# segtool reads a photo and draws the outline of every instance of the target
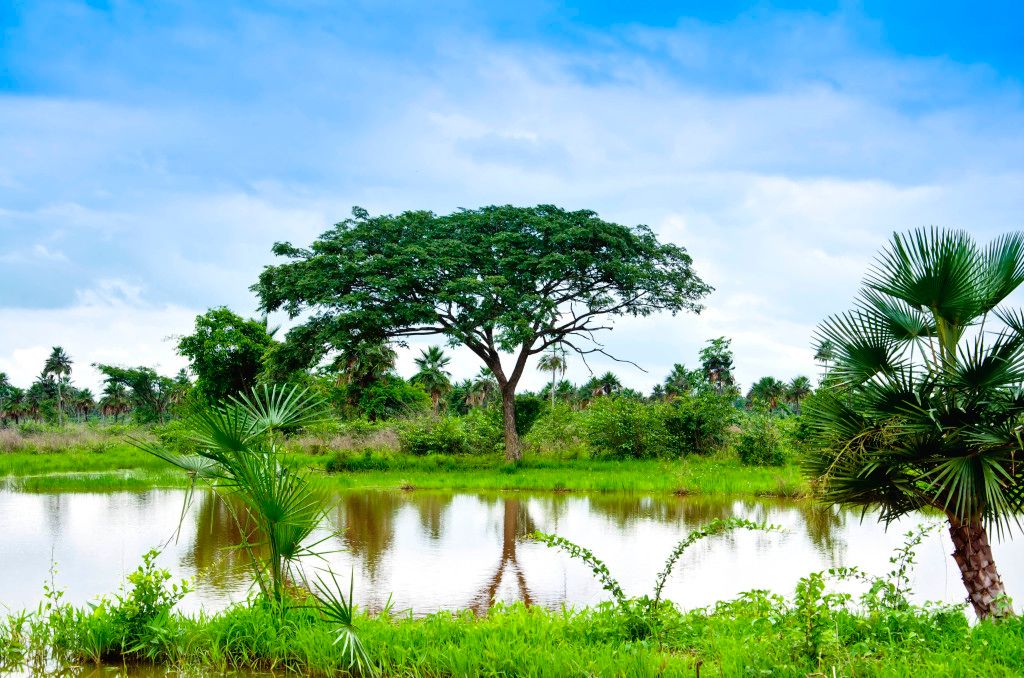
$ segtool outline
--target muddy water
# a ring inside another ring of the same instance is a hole
[[[869,516],[862,523],[858,514],[821,508],[808,502],[621,496],[351,492],[337,495],[319,540],[323,558],[306,562],[309,571],[327,564],[345,581],[354,576],[357,603],[375,610],[391,599],[397,609],[423,614],[441,609],[484,608],[494,601],[522,601],[547,606],[595,604],[607,596],[585,566],[524,537],[534,530],[556,533],[591,548],[608,566],[630,596],[649,592],[668,552],[690,530],[714,518],[737,516],[781,525],[786,531],[776,534],[737,532],[698,544],[685,553],[665,588],[665,595],[685,608],[700,607],[754,588],[789,594],[800,575],[836,565],[854,565],[879,575],[891,569],[887,559],[903,539],[902,533],[923,520],[906,520],[886,531]],[[162,547],[158,563],[195,586],[180,606],[186,610],[214,610],[243,599],[252,591],[246,553],[233,548],[240,534],[223,499],[210,492],[198,492],[184,511],[184,491],[155,490],[140,493],[32,494],[0,490],[0,604],[11,610],[35,606],[41,598],[43,582],[53,580],[71,602],[82,603],[115,591],[149,548]],[[921,545],[913,578],[916,600],[960,601],[964,596],[947,535],[940,529]],[[994,546],[997,562],[1011,594],[1024,592],[1024,539]]]

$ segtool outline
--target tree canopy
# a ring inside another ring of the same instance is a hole
[[[242,392],[247,392],[253,388],[263,367],[263,357],[274,342],[273,332],[268,331],[266,319],[245,319],[225,307],[218,307],[196,317],[194,334],[181,337],[177,346],[179,354],[189,359],[191,369],[196,378],[196,387],[201,395],[209,402],[216,402]]]
[[[254,288],[265,311],[285,310],[293,318],[308,312],[308,319],[288,332],[288,343],[305,351],[309,365],[354,342],[369,340],[399,340],[412,336],[444,334],[450,344],[467,346],[493,372],[502,393],[507,457],[517,460],[521,455],[514,419],[514,392],[529,359],[557,343],[581,355],[605,352],[592,333],[611,327],[608,316],[646,316],[655,312],[701,311],[700,300],[712,289],[692,270],[692,260],[682,246],[660,242],[647,226],[630,227],[602,220],[592,210],[569,211],[548,204],[534,207],[493,206],[441,215],[415,210],[396,215],[370,216],[364,209],[353,208],[353,216],[325,232],[308,248],[277,242],[272,251],[289,262],[266,267]]]

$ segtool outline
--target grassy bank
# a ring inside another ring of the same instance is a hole
[[[536,456],[510,466],[499,455],[415,456],[391,452],[358,452],[310,454],[297,449],[287,456],[295,464],[322,471],[330,484],[347,489],[414,489],[677,493],[684,494],[762,496],[798,496],[807,490],[797,467],[749,467],[726,455],[710,457],[689,456],[678,460],[563,460]],[[0,455],[0,475],[15,487],[29,491],[80,491],[139,490],[154,487],[184,486],[188,480],[182,472],[122,441],[97,450],[77,448],[48,452],[11,452]]]
[[[969,626],[960,610],[893,609],[858,613],[820,598],[790,603],[761,592],[711,608],[686,613],[665,609],[657,636],[644,636],[612,605],[576,611],[554,611],[517,605],[493,608],[485,615],[439,613],[425,618],[356,616],[355,627],[376,674],[388,676],[750,676],[1017,676],[1024,663],[1024,623],[1020,619]],[[47,654],[59,657],[61,664],[82,666],[136,662],[189,672],[268,671],[314,675],[346,675],[349,660],[337,639],[337,627],[310,609],[291,609],[282,614],[256,601],[209,616],[157,615],[144,626],[126,618],[116,606],[81,610],[58,606],[50,611],[48,620],[33,615],[8,618],[0,631],[0,658],[7,669],[40,663]]]

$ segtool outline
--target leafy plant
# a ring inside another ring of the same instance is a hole
[[[656,577],[653,597],[645,596],[638,599],[627,598],[619,583],[611,574],[606,564],[588,549],[557,535],[535,532],[532,537],[549,547],[558,548],[587,565],[602,584],[602,588],[609,592],[620,611],[627,619],[631,635],[638,638],[657,635],[663,624],[662,614],[664,610],[661,596],[666,582],[684,551],[698,541],[737,529],[760,530],[777,530],[777,527],[756,523],[740,518],[716,519],[704,526],[692,531],[672,549],[663,568]]]
[[[354,602],[354,575],[350,577],[350,585],[347,598],[333,571],[328,569],[330,584],[319,573],[311,586],[307,586],[313,594],[318,604],[318,608],[324,619],[336,626],[335,645],[340,645],[347,662],[347,670],[356,669],[360,675],[367,672],[377,675],[376,667],[372,663],[359,635],[355,622],[357,615],[357,607]]]
[[[671,440],[665,424],[665,406],[660,404],[650,404],[630,398],[612,397],[600,397],[586,411],[585,426],[587,439],[596,455],[613,458],[647,458],[667,455],[671,449]]]
[[[784,436],[776,417],[765,414],[754,414],[749,416],[743,427],[737,446],[737,453],[742,463],[747,465],[762,466],[780,466],[786,463],[786,446]]]

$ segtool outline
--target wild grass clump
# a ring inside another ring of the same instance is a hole
[[[284,443],[285,449],[291,453],[300,453],[310,455],[325,455],[335,452],[394,452],[399,450],[400,443],[398,425],[394,422],[370,422],[363,420],[352,420],[341,422],[332,422],[331,426],[309,427],[294,436],[289,437]]]
[[[122,444],[121,438],[126,427],[120,426],[113,428],[103,426],[80,424],[70,424],[63,427],[36,424],[32,426],[21,425],[17,427],[0,429],[0,454],[48,454],[63,453],[71,451],[78,452],[103,453]]]

